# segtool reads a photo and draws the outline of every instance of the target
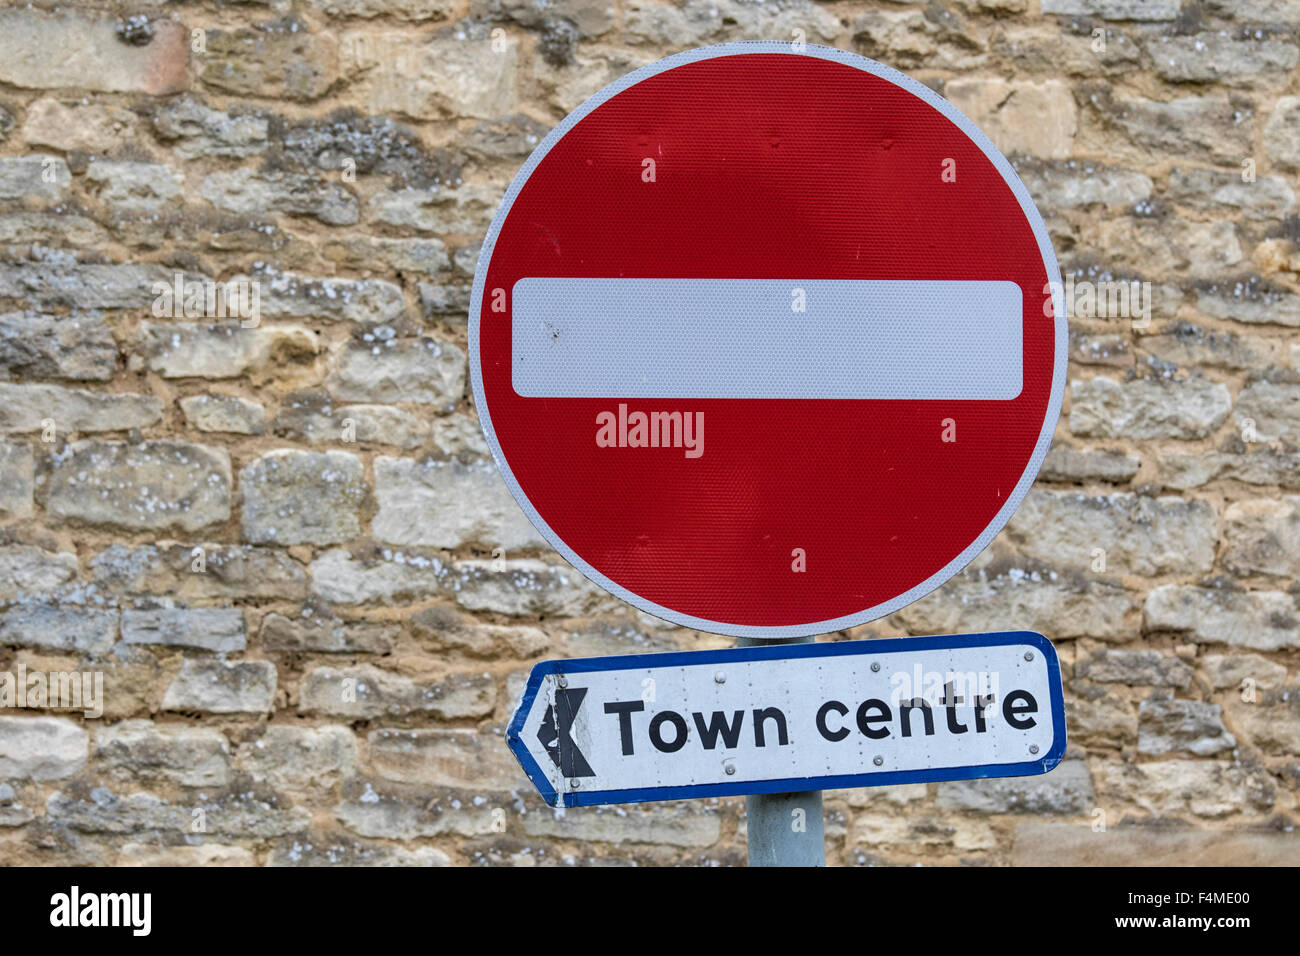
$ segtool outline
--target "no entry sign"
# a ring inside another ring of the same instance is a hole
[[[549,804],[574,806],[757,793],[768,793],[1046,773],[1065,755],[1066,737],[1059,662],[1047,638],[1029,631],[987,634],[740,648],[727,650],[548,661],[536,665],[508,732],[509,745],[529,777]]]
[[[724,45],[676,55],[639,70],[590,98],[547,137],[514,180],[483,244],[469,317],[473,387],[479,415],[500,470],[523,510],[556,549],[596,583],[648,612],[688,626],[741,636],[790,637],[850,627],[903,607],[947,580],[989,543],[1028,491],[1052,437],[1063,389],[1067,333],[1057,266],[1041,219],[1008,162],[973,124],[933,91],[885,66],[838,50],[759,43]]]

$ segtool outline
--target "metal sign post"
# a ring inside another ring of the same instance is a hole
[[[825,850],[823,796],[820,789],[782,794],[751,794],[746,797],[746,830],[748,861],[750,866],[773,867],[825,867]],[[736,643],[741,647],[779,643],[798,644],[814,642],[814,637],[795,638],[776,641],[741,637]]]

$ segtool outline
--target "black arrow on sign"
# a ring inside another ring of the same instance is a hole
[[[596,776],[594,772],[570,735],[570,731],[577,713],[587,693],[588,688],[556,689],[554,705],[548,705],[537,735],[539,742],[565,778]]]

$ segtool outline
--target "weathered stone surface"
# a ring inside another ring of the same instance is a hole
[[[264,661],[227,662],[215,659],[186,658],[183,662],[179,673],[164,695],[161,709],[169,711],[197,711],[211,713],[265,713],[273,708],[277,679],[275,665]]]
[[[1113,438],[1204,438],[1224,422],[1232,408],[1232,397],[1226,386],[1196,378],[1181,379],[1143,378],[1121,382],[1101,377],[1071,383],[1072,404],[1069,421],[1071,433],[1081,436]]]
[[[76,555],[70,552],[51,552],[35,546],[34,545],[0,545],[0,601],[27,600],[31,598],[51,594],[77,576],[79,567]]]
[[[116,343],[100,315],[52,316],[29,312],[0,314],[0,375],[9,378],[51,378],[105,381],[112,378],[116,370]]]
[[[281,365],[313,361],[319,347],[316,335],[307,328],[292,326],[242,327],[240,320],[210,323],[178,322],[141,322],[138,336],[138,347],[148,361],[149,368],[167,378],[231,378]]]
[[[53,98],[43,97],[28,106],[22,133],[29,144],[47,146],[66,151],[79,150],[90,152],[104,152],[117,145],[135,138],[139,118],[129,110],[117,106],[98,104],[65,103]]]
[[[261,646],[269,651],[354,654],[359,653],[390,654],[401,629],[395,625],[344,622],[337,619],[318,616],[290,618],[273,612],[263,619],[259,638]]]
[[[1131,703],[1118,699],[1108,692],[1094,698],[1072,695],[1066,699],[1066,722],[1071,743],[1082,744],[1092,747],[1120,748],[1134,746],[1138,736],[1138,718]]]
[[[88,609],[50,605],[31,604],[14,608],[0,616],[0,644],[38,648],[46,650],[84,654],[101,654],[109,651],[117,639],[118,623],[118,612],[114,610]]]
[[[1201,167],[1178,166],[1171,170],[1165,196],[1178,203],[1206,211],[1243,215],[1252,220],[1278,219],[1294,211],[1296,197],[1293,189],[1283,177],[1258,177],[1253,181],[1244,183],[1240,174],[1226,173]]]
[[[1208,571],[1214,563],[1217,517],[1211,504],[1169,497],[1151,498],[1119,493],[1107,496],[1031,491],[1003,533],[1028,557],[1060,567],[1083,571],[1095,567],[1102,550],[1107,573],[1155,574]]]
[[[1280,374],[1260,378],[1247,385],[1239,394],[1234,416],[1238,423],[1250,421],[1257,439],[1265,442],[1282,439],[1293,444],[1300,443],[1300,376],[1294,379]]]
[[[544,125],[523,114],[512,114],[508,116],[487,119],[477,124],[466,133],[462,141],[463,148],[472,155],[484,159],[522,159],[528,156],[549,131]]]
[[[1024,153],[1049,159],[1061,159],[1071,155],[1078,123],[1076,106],[1068,85],[1058,79],[1039,82],[1006,80],[999,77],[954,79],[945,85],[945,96],[991,138],[1001,151]]]
[[[468,465],[435,458],[418,461],[380,456],[374,460],[375,490],[378,509],[371,526],[375,538],[386,543],[454,549],[469,543],[513,549],[546,546],[546,541],[531,525],[505,486],[493,462],[486,460]]]
[[[108,232],[88,217],[65,213],[31,212],[0,213],[0,241],[12,245],[30,244],[58,247],[88,248],[107,242]]]
[[[306,0],[309,7],[336,18],[370,18],[382,16],[408,21],[438,20],[447,18],[453,14],[456,6],[448,0]]]
[[[1163,585],[1149,594],[1143,607],[1146,629],[1184,631],[1192,640],[1202,643],[1223,643],[1260,650],[1273,650],[1300,646],[1300,612],[1292,595],[1281,591],[1241,591],[1223,587],[1207,587]]]
[[[1135,476],[1141,464],[1140,458],[1121,449],[1076,449],[1058,442],[1050,448],[1040,470],[1040,479],[1050,481],[1073,482],[1100,481],[1119,483],[1127,482]]]
[[[351,830],[364,836],[402,840],[453,834],[463,836],[484,836],[500,831],[499,819],[504,825],[504,808],[488,806],[481,794],[468,801],[453,793],[429,796],[426,790],[391,784],[383,781],[357,778],[344,783],[342,802],[335,807],[335,816]]]
[[[228,454],[221,449],[176,440],[152,440],[135,444],[89,440],[72,443],[54,456],[46,507],[54,516],[139,530],[158,530],[174,526],[189,532],[230,518],[231,469]]]
[[[303,543],[324,544],[337,543],[356,536],[360,529],[359,508],[367,492],[362,462],[354,455],[340,451],[314,452],[279,450],[267,453],[245,466],[240,473],[243,537],[257,543],[298,544]]]
[[[1052,632],[1056,638],[1090,637],[1105,640],[1123,640],[1137,632],[1137,600],[1119,584],[1076,573],[1063,573],[1048,567],[1018,567],[1013,565],[968,569],[931,594],[898,612],[894,618],[912,634],[933,634],[964,630],[997,631],[1013,627]]]
[[[1275,364],[1280,357],[1280,349],[1275,343],[1253,337],[1245,337],[1229,332],[1220,332],[1184,321],[1179,321],[1156,334],[1143,336],[1140,343],[1142,350],[1165,362],[1175,365],[1200,365],[1234,369],[1255,369]]]
[[[188,396],[180,400],[179,404],[187,422],[199,431],[253,435],[262,434],[265,430],[265,409],[260,403],[237,396],[208,394]]]
[[[375,556],[355,558],[345,549],[335,549],[322,554],[311,564],[312,594],[327,602],[342,604],[358,604],[374,602],[391,603],[435,595],[443,591],[446,568],[437,558],[389,552],[389,557]]]
[[[1110,762],[1102,764],[1098,782],[1098,793],[1104,806],[1111,806],[1113,800],[1132,805],[1152,815],[1172,815],[1189,813],[1199,817],[1220,818],[1270,808],[1276,798],[1276,787],[1262,770],[1242,768],[1227,762],[1198,759],[1166,759],[1161,761],[1141,764]]]
[[[280,171],[257,172],[242,167],[238,170],[214,172],[205,178],[200,189],[202,198],[222,209],[245,214],[264,214],[269,212],[313,218],[330,225],[345,225],[357,223],[359,215],[356,197],[340,184],[316,176]]]
[[[124,213],[150,213],[179,204],[182,191],[181,176],[164,165],[139,162],[113,162],[101,160],[91,164],[86,173],[87,180],[97,185],[91,189],[95,196],[111,210]]]
[[[430,431],[428,423],[415,415],[391,406],[367,404],[337,404],[325,393],[297,393],[287,397],[273,423],[273,429],[277,435],[290,436],[312,443],[373,443],[408,448],[419,447],[429,441]]]
[[[566,809],[563,814],[546,808],[523,817],[523,828],[529,835],[612,843],[651,843],[682,847],[705,847],[713,845],[719,839],[721,822],[716,807],[699,807],[685,801],[661,804],[638,804],[627,807],[587,807]]]
[[[1231,503],[1224,511],[1224,549],[1221,559],[1225,567],[1239,575],[1268,575],[1294,579],[1300,576],[1300,496],[1290,496],[1280,499],[1250,499]]]
[[[1296,66],[1299,51],[1295,45],[1279,39],[1230,38],[1222,33],[1207,32],[1195,35],[1157,38],[1148,47],[1157,75],[1171,82],[1197,83],[1226,82],[1249,85],[1259,82],[1277,82]]]
[[[483,184],[464,184],[454,189],[439,187],[425,189],[407,188],[376,193],[370,198],[367,208],[369,217],[381,223],[421,231],[444,233],[480,233],[485,230],[503,194],[497,187]]]
[[[78,772],[85,764],[88,754],[88,734],[70,720],[53,717],[14,717],[0,716],[0,779],[54,780],[70,776]]]
[[[1112,267],[1157,276],[1177,274],[1202,277],[1214,277],[1241,264],[1245,257],[1235,223],[1224,221],[1206,223],[1172,218],[1118,217],[1103,219],[1098,223],[1092,243],[1099,249],[1114,250],[1106,256]]]
[[[1272,164],[1279,168],[1293,171],[1300,170],[1300,96],[1284,96],[1278,100],[1264,128],[1263,140],[1266,151]]]
[[[305,22],[290,19],[252,25],[234,30],[209,29],[199,75],[206,85],[230,93],[286,100],[313,100],[324,94],[338,77],[339,55],[337,43],[331,34],[311,32]]]
[[[225,653],[243,651],[246,645],[245,624],[242,610],[235,608],[181,608],[166,607],[146,610],[123,610],[121,623],[123,640],[129,644],[159,645],[191,648]]]
[[[348,346],[337,358],[334,370],[326,383],[331,394],[341,401],[367,402],[408,402],[434,405],[436,410],[449,411],[459,403],[465,387],[466,359],[464,352],[450,343],[431,338],[423,338],[416,340],[388,340],[383,344]]]
[[[118,779],[139,780],[161,779],[188,787],[224,787],[230,782],[231,764],[226,736],[216,730],[180,725],[157,724],[147,720],[129,720],[97,729],[95,733],[93,753],[97,766]]]
[[[1287,679],[1287,668],[1256,654],[1245,654],[1235,653],[1224,655],[1207,655],[1199,659],[1198,663],[1211,689],[1241,688],[1244,681],[1250,680],[1259,688],[1271,688],[1279,686]]]
[[[1089,812],[1096,803],[1091,776],[1085,763],[1080,760],[1065,760],[1049,774],[1042,776],[947,782],[939,784],[936,805],[942,809],[972,810],[985,813],[1052,813],[1079,814]]]
[[[551,644],[547,635],[538,628],[527,626],[508,626],[485,624],[450,607],[438,606],[418,612],[410,620],[411,631],[427,647],[441,651],[455,651],[478,657],[496,657],[529,658],[541,655]]]
[[[1050,162],[1023,159],[1016,163],[1017,172],[1036,202],[1049,208],[1055,209],[1094,205],[1131,205],[1150,198],[1154,183],[1145,175],[1135,171],[1077,160]]]
[[[194,796],[181,803],[171,803],[151,793],[116,794],[104,787],[96,787],[83,798],[64,792],[53,793],[46,801],[46,817],[53,823],[78,832],[113,834],[191,834],[196,810],[201,810],[206,834],[219,837],[261,839],[300,832],[310,824],[311,814],[306,808],[288,806],[274,795],[248,791],[227,792],[214,797]]]
[[[997,838],[991,827],[982,821],[959,817],[926,817],[903,819],[890,815],[855,815],[854,824],[849,838],[854,845],[880,847],[895,847],[913,851],[925,847],[950,847],[960,850],[988,849],[997,846]]]
[[[274,867],[442,867],[451,865],[450,857],[443,851],[432,847],[406,848],[360,841],[351,836],[331,838],[324,835],[308,833],[304,838],[271,850],[268,855],[266,865]]]
[[[158,846],[136,843],[127,843],[122,845],[114,866],[162,867],[249,867],[257,865],[256,857],[249,849],[235,846],[221,846],[208,843],[198,846]]]
[[[696,46],[707,40],[756,40],[794,36],[793,29],[803,29],[810,42],[832,42],[840,36],[843,27],[834,16],[814,3],[796,2],[781,4],[749,4],[726,0],[717,3],[689,2],[680,6],[659,4],[646,0],[627,0],[623,26],[633,42],[657,44]]]
[[[393,112],[418,119],[441,120],[464,117],[489,118],[511,113],[516,103],[516,78],[519,42],[509,34],[494,45],[484,29],[482,38],[466,36],[462,28],[461,34],[445,33],[423,42],[409,32],[355,33],[343,36],[339,53],[342,74],[347,77],[356,96],[370,113]]]
[[[967,31],[959,18],[947,10],[943,16],[928,15],[920,10],[887,11],[871,10],[858,15],[851,23],[853,43],[858,51],[872,58],[897,63],[900,68],[924,67],[946,69],[961,69],[980,66],[987,61],[984,45],[975,35]]]
[[[1204,157],[1212,162],[1234,165],[1240,160],[1241,142],[1249,140],[1254,118],[1253,111],[1241,109],[1226,95],[1188,96],[1165,101],[1102,91],[1089,99],[1103,123],[1121,132],[1134,147],[1144,153],[1163,154],[1182,160],[1189,156]]]
[[[377,279],[353,279],[313,277],[267,269],[253,274],[263,290],[262,313],[270,317],[314,318],[334,321],[367,324],[384,323],[396,320],[402,315],[405,305],[400,287],[388,281]]]
[[[491,452],[484,437],[482,429],[477,419],[466,415],[452,415],[434,420],[432,438],[434,446],[448,458],[453,458],[466,464],[490,457]]]
[[[1292,833],[1264,828],[1224,830],[1200,830],[1187,826],[1133,826],[1111,827],[1099,833],[1091,826],[1054,823],[1022,823],[1015,826],[1011,860],[1015,866],[1103,867],[1143,867],[1157,860],[1161,866],[1183,867],[1254,866],[1300,866],[1300,838]]]
[[[571,567],[549,564],[539,560],[524,559],[500,562],[473,560],[456,562],[449,571],[446,585],[461,606],[471,610],[490,610],[505,614],[573,617],[618,609],[618,602],[597,588]]]
[[[266,118],[252,113],[232,114],[213,109],[188,96],[177,100],[165,102],[154,111],[151,118],[154,133],[170,146],[177,156],[188,160],[203,156],[239,158],[257,154],[266,150],[268,145],[268,122]]]
[[[35,456],[30,445],[0,442],[0,518],[26,518],[32,514],[35,476]]]
[[[358,761],[357,742],[350,729],[341,726],[305,727],[272,725],[259,737],[239,747],[239,765],[259,782],[266,782],[277,789],[298,790],[326,790],[355,772]]]
[[[1129,650],[1105,649],[1078,661],[1075,666],[1075,677],[1100,683],[1118,683],[1136,686],[1187,688],[1191,682],[1193,669],[1179,658],[1154,650]]]
[[[107,92],[140,92],[159,96],[184,90],[188,85],[187,72],[189,37],[186,27],[179,21],[160,19],[149,22],[149,38],[145,44],[126,44],[117,36],[115,19],[88,17],[72,11],[46,15],[29,8],[0,13],[0,81],[29,89],[51,89],[64,87]]]
[[[257,598],[303,599],[306,595],[306,575],[302,567],[286,553],[268,548],[212,543],[189,545],[167,543],[134,548],[124,545],[111,545],[89,561],[95,585],[110,593],[131,596],[163,596],[189,602]]]
[[[1292,685],[1288,687],[1257,692],[1255,696],[1246,700],[1237,699],[1228,701],[1228,712],[1233,726],[1239,729],[1242,735],[1263,753],[1272,756],[1300,756],[1300,689]]]
[[[345,268],[403,272],[426,276],[446,270],[451,265],[443,241],[434,238],[400,239],[366,236],[337,238],[326,241],[319,250],[323,258]]]
[[[439,681],[423,683],[367,665],[344,668],[318,667],[307,675],[299,689],[299,709],[305,713],[319,713],[365,719],[425,713],[444,719],[488,716],[493,712],[496,700],[495,682],[481,675],[455,674]]]
[[[1219,282],[1214,281],[1198,284],[1196,303],[1198,311],[1212,318],[1229,319],[1250,324],[1276,324],[1291,327],[1300,326],[1300,296],[1256,276],[1247,276],[1236,280]]]
[[[1300,488],[1300,452],[1257,446],[1249,451],[1243,446],[1237,451],[1211,452],[1189,454],[1173,452],[1158,453],[1161,479],[1165,487],[1176,489],[1198,488],[1218,478],[1229,478],[1253,485],[1278,485],[1288,488]]]
[[[511,791],[521,789],[529,785],[500,736],[475,730],[419,729],[415,730],[381,729],[370,732],[369,738],[371,766],[380,777],[400,783],[478,791]]]
[[[27,198],[53,200],[60,199],[70,183],[70,173],[65,161],[59,157],[40,155],[0,158],[0,199],[18,199]]]
[[[155,302],[157,284],[169,285],[174,277],[170,272],[156,265],[81,264],[63,258],[39,257],[29,261],[21,261],[0,265],[0,298],[14,298],[25,306],[36,308],[65,307],[76,310],[148,308]]]
[[[0,431],[19,433],[54,429],[55,433],[113,431],[144,427],[158,422],[162,416],[162,403],[156,398],[146,395],[100,392],[49,385],[0,383]]]
[[[1171,21],[1176,19],[1181,10],[1183,0],[1042,0],[1041,9],[1044,14],[1072,16],[1095,16],[1108,20]]]
[[[1236,747],[1236,740],[1223,724],[1220,705],[1191,700],[1148,699],[1139,704],[1139,730],[1138,753],[1153,755],[1181,751],[1207,756],[1231,750]]]

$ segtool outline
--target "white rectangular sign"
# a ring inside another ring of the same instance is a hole
[[[512,385],[524,397],[1005,400],[1015,399],[1022,390],[1023,297],[1019,286],[1010,281],[920,280],[577,278],[525,277],[514,284],[511,303]]]
[[[1041,634],[1023,632],[739,648],[729,650],[550,661],[535,666],[508,735],[510,746],[541,793],[553,805],[585,805],[743,793],[782,792],[1049,772],[1062,759],[1066,741],[1059,665],[1053,647]]]

